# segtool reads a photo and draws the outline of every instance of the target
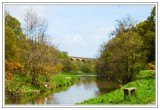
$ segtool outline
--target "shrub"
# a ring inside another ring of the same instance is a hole
[[[155,70],[155,65],[151,64],[153,63],[148,63],[148,68],[151,70]]]
[[[18,62],[8,62],[6,59],[5,64],[5,70],[7,71],[14,72],[12,73],[18,72],[18,73],[25,67],[23,65]]]

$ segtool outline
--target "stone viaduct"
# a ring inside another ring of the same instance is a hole
[[[92,58],[87,58],[81,57],[69,56],[72,62],[73,61],[78,61],[83,62],[92,61],[96,61],[98,59]]]

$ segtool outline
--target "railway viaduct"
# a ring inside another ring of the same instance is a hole
[[[81,57],[69,56],[71,61],[78,61],[83,62],[92,61],[96,61],[98,59],[92,58],[87,58]]]

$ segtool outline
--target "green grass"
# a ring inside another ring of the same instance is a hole
[[[38,90],[42,89],[46,89],[45,88],[39,87],[35,85],[33,85],[32,86],[31,81],[32,83],[31,78],[22,76],[17,74],[16,73],[13,77],[13,80],[6,80],[6,83],[5,81],[7,89],[10,91],[20,90],[22,92],[30,91],[34,91],[38,89]],[[59,74],[52,76],[50,82],[45,82],[45,78],[42,76],[39,77],[38,82],[42,85],[40,86],[45,86],[43,85],[47,84],[52,87],[48,88],[48,89],[66,86],[73,84],[77,79],[78,81],[78,77],[74,76],[76,75],[65,73],[59,73]]]
[[[78,104],[146,104],[151,103],[155,101],[155,78],[154,71],[150,70],[144,70],[140,72],[137,76],[138,80],[131,82],[125,85],[119,89],[107,94],[105,94],[99,97],[90,99],[80,103]],[[138,88],[136,90],[136,96],[129,97],[128,99],[124,99],[124,95],[123,90],[124,88],[128,88],[129,87],[134,87]]]
[[[136,78],[139,79],[146,79],[155,78],[155,70],[142,70],[144,71],[140,71],[139,74],[136,75]]]
[[[57,87],[61,87],[71,85],[76,81],[78,80],[78,76],[77,78],[75,75],[67,73],[61,73],[57,75],[52,78],[51,77],[52,84],[53,84]]]

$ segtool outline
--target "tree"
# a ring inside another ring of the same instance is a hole
[[[29,59],[34,60],[38,58],[41,58],[42,57],[42,53],[44,53],[43,45],[45,45],[45,34],[47,27],[47,22],[45,20],[38,16],[36,12],[31,8],[32,9],[27,10],[24,18],[25,24],[25,25],[24,29],[27,36],[27,37],[31,39],[31,48],[29,57],[32,57]],[[38,61],[41,61],[41,59],[38,59]],[[31,62],[31,66],[32,64],[33,63],[35,62]],[[35,54],[35,58],[34,56]]]
[[[121,36],[116,38],[114,42],[114,47],[112,51],[112,55],[110,56],[109,65],[109,72],[111,72],[113,77],[112,78],[121,82],[124,84],[129,82],[132,81],[135,75],[134,74],[138,73],[142,66],[142,65],[145,61],[145,52],[143,52],[142,47],[142,41],[140,37],[137,33],[130,31],[128,32],[124,32],[126,33],[121,34]]]
[[[16,61],[18,60],[19,62],[19,49],[20,51],[19,43],[19,39],[18,39],[20,34],[22,33],[21,24],[17,19],[8,14],[6,14],[5,19],[5,57],[6,57],[5,59],[9,61]]]
[[[31,8],[27,10],[24,17],[25,25],[24,29],[27,36],[36,42],[36,41],[43,42],[44,42],[45,38],[44,40],[46,30],[47,28],[47,23],[45,19],[43,19],[37,15],[37,13]]]
[[[155,61],[155,8],[154,6],[151,12],[151,15],[147,18],[148,19],[144,21],[139,23],[138,25],[137,23],[136,30],[138,33],[142,38],[144,44],[143,45],[143,49],[147,51],[147,60],[148,62],[152,62]]]
[[[45,43],[45,32],[47,28],[47,24],[45,20],[38,16],[36,12],[31,8],[32,9],[30,9],[26,11],[24,19],[25,23],[24,31],[26,34],[29,40],[28,41],[30,48],[27,53],[28,61],[27,67],[30,68],[31,72],[30,70],[30,74],[32,77],[32,84],[33,82],[33,85],[36,80],[38,76],[39,72],[36,68],[37,68],[36,65],[40,64],[41,66],[43,62],[46,58],[46,55],[48,58],[49,54],[47,53],[46,53],[49,49],[47,45]]]
[[[65,72],[70,72],[74,70],[74,63],[71,62],[70,59],[67,59],[63,61],[63,66],[62,70]]]
[[[18,58],[18,53],[17,55],[18,50],[17,41],[18,41],[17,36],[13,30],[11,30],[13,29],[7,26],[5,28],[5,59],[8,61],[16,61]]]
[[[6,14],[5,21],[5,26],[8,26],[9,27],[14,31],[16,35],[20,35],[18,34],[22,33],[21,25],[19,21],[15,18],[8,14],[7,16]]]
[[[118,22],[118,26],[114,32],[115,37],[112,38],[109,42],[102,46],[101,54],[100,57],[97,62],[96,71],[101,75],[105,75],[111,79],[112,80],[117,81],[124,84],[129,82],[133,80],[136,73],[138,73],[139,70],[144,67],[143,64],[145,62],[146,56],[146,51],[142,49],[143,43],[142,39],[139,34],[135,32],[135,28],[133,22],[128,22],[132,20],[126,19],[128,20],[124,20]],[[126,21],[127,21],[127,25],[126,26]]]
[[[103,76],[103,75],[110,76],[111,76],[109,72],[108,73],[109,69],[109,65],[108,67],[109,63],[109,61],[111,54],[112,56],[112,52],[114,45],[114,39],[116,38],[114,38],[110,39],[106,44],[105,42],[102,46],[101,44],[101,48],[100,53],[101,53],[99,58],[98,59],[96,63],[96,68],[95,66],[96,70],[96,73]]]
[[[135,21],[129,16],[121,20],[116,20],[117,24],[115,27],[115,30],[110,33],[110,36],[119,36],[121,33],[126,32],[130,30],[134,30],[135,26]]]

